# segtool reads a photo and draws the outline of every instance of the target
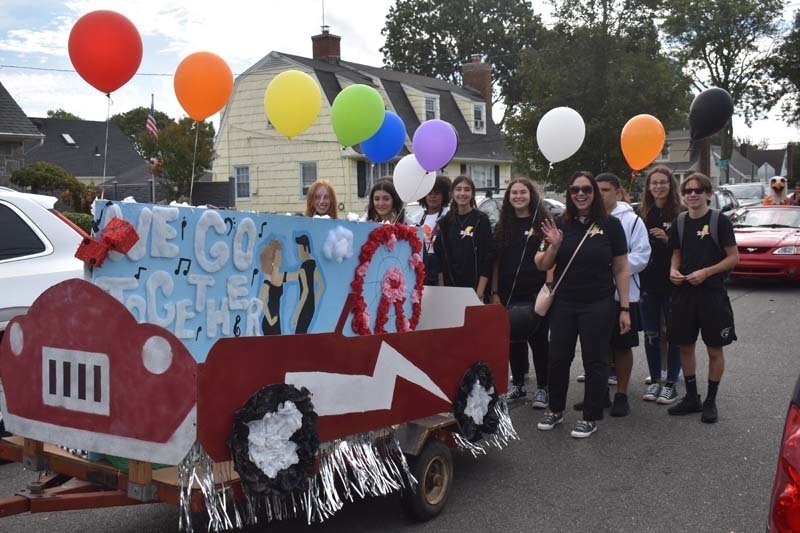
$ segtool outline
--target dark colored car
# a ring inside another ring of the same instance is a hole
[[[800,531],[800,378],[795,386],[787,414],[782,439],[769,510],[768,529],[771,533],[787,533]]]
[[[759,182],[754,183],[743,183],[722,185],[720,189],[729,191],[733,194],[742,207],[761,204],[764,198],[767,194],[767,189],[765,185]]]

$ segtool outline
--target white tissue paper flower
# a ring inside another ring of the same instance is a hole
[[[467,399],[467,404],[464,413],[479,425],[483,423],[484,418],[488,411],[488,407],[491,400],[490,393],[494,392],[493,386],[488,392],[481,384],[480,380],[476,380],[470,393]]]
[[[347,220],[353,222],[357,222],[361,220],[361,218],[359,214],[351,212],[347,212]]]
[[[339,263],[353,256],[353,241],[354,239],[353,232],[343,226],[339,226],[329,231],[323,247],[323,254],[329,260],[334,260]]]
[[[134,197],[132,196],[127,196],[120,202],[125,203],[137,203]]]
[[[302,415],[293,402],[287,401],[279,405],[276,412],[266,413],[261,420],[255,420],[248,423],[249,432],[248,439],[250,460],[260,468],[268,477],[273,478],[282,470],[298,463],[297,444],[289,440],[294,433],[302,427]]]

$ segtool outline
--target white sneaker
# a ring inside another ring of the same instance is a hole
[[[577,382],[581,383],[585,381],[585,374],[582,373],[577,376]]]
[[[549,402],[548,391],[542,388],[536,390],[532,404],[532,408],[543,409],[549,407]]]

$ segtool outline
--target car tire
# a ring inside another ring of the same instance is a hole
[[[430,439],[425,445],[421,453],[415,457],[407,457],[411,473],[417,481],[416,490],[405,490],[401,497],[402,507],[406,514],[413,519],[421,522],[429,520],[439,515],[446,503],[451,491],[453,476],[453,465],[451,451],[445,444],[436,439]]]

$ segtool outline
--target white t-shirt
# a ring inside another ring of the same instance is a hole
[[[433,242],[436,236],[435,232],[436,224],[439,218],[448,212],[449,208],[445,206],[439,213],[431,214],[427,214],[423,211],[414,216],[410,221],[411,224],[418,226],[422,226],[425,237],[425,245],[427,253],[432,254],[434,253],[433,246]]]

